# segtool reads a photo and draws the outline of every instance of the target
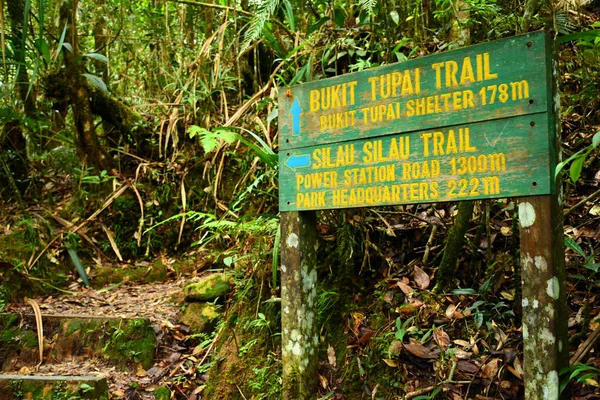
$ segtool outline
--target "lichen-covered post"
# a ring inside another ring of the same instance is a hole
[[[316,254],[317,246],[316,213],[312,211],[297,212],[281,212],[281,280],[282,326],[282,352],[283,378],[282,399],[287,400],[295,400],[314,399],[317,392],[318,382],[318,345],[319,341],[317,317],[317,293],[316,289],[317,275],[317,259]]]
[[[559,391],[559,373],[561,369],[568,366],[568,344],[566,295],[565,290],[564,239],[562,211],[560,205],[561,188],[558,184],[554,191],[558,194],[521,198],[518,207],[521,228],[520,239],[522,288],[524,369],[525,398],[537,400],[557,399],[561,397]],[[558,69],[553,56],[547,63],[550,97],[553,101],[549,110],[549,131],[553,133],[550,159],[551,165],[557,162],[560,157],[560,132],[559,99],[556,86]],[[551,46],[550,40],[546,40],[547,46]],[[546,54],[554,54],[551,50]]]

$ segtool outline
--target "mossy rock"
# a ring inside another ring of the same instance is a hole
[[[125,368],[135,368],[140,367],[147,369],[153,365],[156,342],[154,329],[149,321],[145,319],[120,319],[47,317],[44,321],[44,331],[46,338],[57,336],[53,341],[51,348],[46,349],[47,356],[57,361],[68,360],[75,360],[83,358],[90,359],[102,357],[114,365]],[[14,371],[22,367],[36,365],[38,358],[37,334],[35,328],[35,321],[33,315],[20,316],[9,314],[0,314],[0,368],[10,366]]]
[[[157,388],[155,392],[154,391],[154,396],[156,400],[168,400],[171,398],[171,394],[170,390],[166,387],[164,386],[160,386],[162,387]]]
[[[114,362],[127,364],[132,362],[141,365],[143,369],[148,369],[153,365],[156,346],[156,339],[154,329],[148,320],[144,319],[134,319],[111,329],[108,333],[108,340],[102,350],[104,356]]]
[[[213,273],[215,274],[208,275],[195,282],[186,285],[183,290],[185,296],[185,300],[189,302],[205,302],[214,301],[215,299],[223,297],[230,292],[233,281],[231,275],[227,273]]]
[[[219,311],[218,307],[212,304],[202,303],[191,303],[187,305],[180,321],[188,325],[193,333],[208,333],[212,331],[221,316],[221,312]]]
[[[48,400],[74,400],[83,399],[108,400],[108,389],[107,382],[105,377],[90,376],[42,376],[20,375],[0,375],[0,400],[25,399]]]

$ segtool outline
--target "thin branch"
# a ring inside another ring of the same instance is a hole
[[[221,5],[208,3],[200,2],[185,0],[168,0],[168,1],[177,3],[203,7],[212,8],[223,10],[236,12],[243,15],[249,16],[253,16],[253,14],[249,12],[239,9]]]
[[[600,196],[600,189],[596,191],[586,198],[585,198],[575,205],[569,209],[564,213],[564,218],[568,217],[572,213],[580,208],[588,202],[592,202],[593,201],[598,197]]]

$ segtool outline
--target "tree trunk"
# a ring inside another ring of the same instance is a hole
[[[25,43],[23,43],[23,38],[24,28],[23,23],[25,19],[24,7],[25,5],[23,0],[7,0],[7,6],[8,14],[10,22],[12,39],[14,46],[14,54],[15,60],[18,66],[17,78],[17,85],[20,98],[24,105],[24,111],[27,116],[31,118],[36,118],[36,95],[34,89],[30,90],[30,85],[28,73],[25,61]]]
[[[61,26],[67,26],[65,41],[71,48],[64,47],[63,52],[66,76],[69,81],[67,91],[71,104],[75,126],[77,151],[80,158],[85,164],[92,165],[102,170],[111,170],[111,162],[96,135],[89,92],[87,86],[86,78],[82,75],[84,69],[78,58],[79,53],[78,46],[76,22],[78,0],[63,0],[60,11]]]

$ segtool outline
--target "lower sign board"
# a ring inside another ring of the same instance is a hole
[[[466,124],[324,145],[285,150],[279,152],[280,174],[280,211],[311,210],[392,205],[549,194],[554,192],[553,175],[554,168],[548,156],[551,151],[550,124],[546,112],[528,115]]]

